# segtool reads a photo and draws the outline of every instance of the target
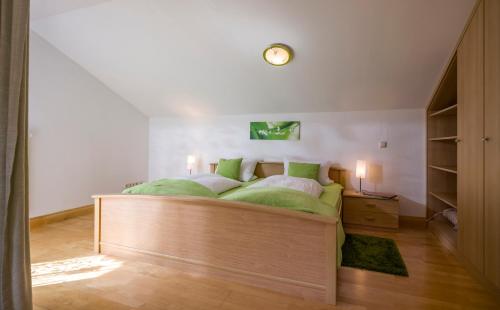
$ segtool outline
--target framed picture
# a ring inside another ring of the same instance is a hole
[[[272,122],[250,122],[250,139],[253,140],[300,140],[300,121],[276,121]]]

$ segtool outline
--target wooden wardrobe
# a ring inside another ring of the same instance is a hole
[[[456,208],[458,212],[458,234],[449,233],[449,236],[456,236],[456,247],[458,253],[469,268],[494,288],[500,291],[500,0],[481,0],[476,7],[457,49],[456,54],[447,72],[456,72],[456,133],[455,146],[446,148],[448,158],[456,161],[456,184],[448,185],[449,189],[456,185]],[[433,200],[428,197],[428,216],[440,211]],[[429,194],[434,183],[444,184],[440,181],[436,181],[434,175],[428,173]],[[428,133],[432,110],[432,102],[428,110]],[[428,160],[432,157],[433,147],[428,146]],[[455,179],[449,179],[450,184]]]

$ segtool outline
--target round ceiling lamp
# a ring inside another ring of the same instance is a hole
[[[293,56],[292,49],[288,46],[284,44],[273,44],[264,50],[263,55],[264,60],[268,63],[275,66],[281,66],[285,65],[290,62]]]

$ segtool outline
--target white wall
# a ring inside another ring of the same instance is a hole
[[[209,162],[215,161],[220,157],[246,156],[270,160],[281,160],[284,156],[317,159],[328,159],[351,171],[349,187],[356,187],[358,181],[352,174],[356,159],[366,159],[369,163],[369,177],[364,182],[364,189],[397,192],[401,197],[401,215],[425,216],[425,134],[423,110],[404,110],[295,114],[279,114],[207,117],[186,119],[174,118],[153,118],[148,122],[147,118],[88,73],[33,32],[31,38],[30,83],[30,198],[31,217],[89,204],[91,194],[118,192],[125,183],[147,179],[149,149],[149,180],[186,174],[186,155],[195,153],[198,158],[198,171],[207,171]],[[257,120],[301,120],[301,141],[253,141],[249,139],[249,121]],[[378,149],[378,141],[388,141],[388,149]]]
[[[29,112],[30,141],[30,216],[32,217],[90,204],[92,204],[91,194],[119,192],[125,183],[146,179],[148,167],[148,118],[48,43],[32,32],[31,36]]]
[[[364,189],[395,192],[401,196],[401,215],[425,217],[425,143],[424,110],[398,110],[299,114],[283,114],[228,116],[189,119],[169,118],[154,118],[150,119],[149,164],[149,179],[155,179],[186,174],[186,155],[196,153],[198,160],[197,171],[208,171],[208,163],[215,161],[220,157],[245,156],[269,160],[276,159],[281,160],[284,156],[317,159],[328,159],[349,170],[350,187],[358,186],[358,181],[352,173],[357,159],[365,159],[369,162],[368,179],[364,181]],[[253,141],[249,139],[249,121],[262,121],[265,120],[301,120],[301,141]],[[382,150],[378,146],[379,141],[388,141],[388,148]]]

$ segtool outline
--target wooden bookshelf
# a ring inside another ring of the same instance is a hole
[[[457,167],[455,166],[449,166],[439,165],[441,166],[435,165],[429,165],[429,168],[441,171],[450,173],[457,174]]]
[[[453,226],[441,215],[435,216],[433,215],[451,207],[457,209],[457,95],[457,62],[455,56],[441,81],[427,110],[426,116],[427,128],[427,219],[433,218],[429,223],[429,227],[440,239],[445,240],[450,247],[456,247],[457,239],[457,233],[453,230]]]
[[[429,194],[441,201],[445,203],[451,207],[456,208],[457,208],[457,194],[455,193],[444,193],[440,192],[436,193],[432,192],[429,192]]]
[[[454,104],[452,105],[437,111],[430,113],[429,116],[430,117],[444,116],[457,115],[457,104]]]
[[[439,215],[436,218],[429,222],[429,229],[437,236],[444,246],[454,253],[457,253],[457,231],[453,230],[453,225],[446,219],[443,216]]]
[[[455,142],[457,138],[456,134],[455,136],[439,137],[429,138],[429,141],[450,141]]]

